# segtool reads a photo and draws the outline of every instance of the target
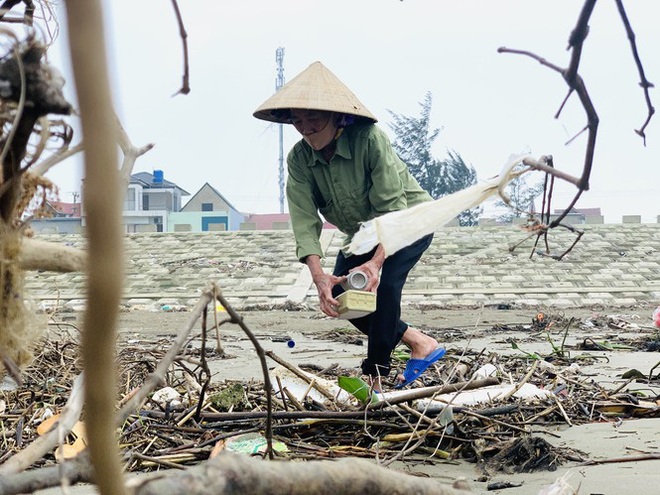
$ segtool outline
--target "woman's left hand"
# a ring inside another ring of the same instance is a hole
[[[376,293],[379,283],[380,267],[377,267],[377,264],[372,261],[370,261],[350,271],[360,270],[366,275],[368,279],[367,284],[363,290]]]
[[[381,245],[378,245],[372,259],[350,271],[354,271],[358,270],[364,272],[368,279],[367,285],[364,290],[371,292],[376,293],[379,283],[380,271],[385,260],[385,255],[384,250]]]

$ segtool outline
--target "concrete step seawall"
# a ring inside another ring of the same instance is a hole
[[[471,308],[489,305],[568,307],[627,307],[660,303],[660,225],[652,224],[584,225],[584,236],[561,261],[532,253],[537,238],[515,227],[446,228],[437,232],[433,243],[410,275],[404,291],[404,304],[432,307],[460,307]],[[124,302],[126,306],[148,309],[191,307],[208,280],[216,281],[231,304],[242,310],[253,308],[314,306],[319,302],[307,268],[295,259],[295,242],[291,231],[236,231],[204,233],[151,233],[127,235],[125,239],[126,256]],[[85,275],[81,273],[61,274],[31,271],[26,278],[26,295],[44,307],[56,306],[76,310],[83,309],[85,302]],[[577,237],[573,232],[560,228],[549,232],[547,240],[551,254],[559,254],[569,248]],[[344,237],[336,230],[323,230],[322,241],[326,254],[325,267],[330,270]],[[85,249],[86,239],[79,234],[39,235],[40,239]],[[545,251],[545,241],[541,237],[535,249]]]

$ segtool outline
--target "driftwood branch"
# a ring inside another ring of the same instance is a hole
[[[114,419],[116,377],[115,372],[115,342],[118,311],[123,285],[123,250],[121,226],[121,201],[120,180],[117,168],[116,131],[106,58],[102,9],[100,0],[66,0],[67,23],[69,28],[69,45],[80,110],[83,133],[86,145],[85,160],[86,193],[83,199],[87,214],[89,251],[88,278],[88,303],[84,318],[82,352],[86,376],[85,387],[85,414],[89,437],[89,449],[100,493],[121,495],[124,491],[122,470],[119,460]]]
[[[57,244],[36,239],[23,237],[22,242],[22,247],[19,256],[19,263],[22,270],[44,270],[64,273],[69,272],[81,272],[85,271],[87,264],[87,252],[64,245]]]
[[[122,190],[125,190],[128,186],[136,159],[153,148],[154,144],[151,143],[139,148],[135,147],[131,141],[128,135],[125,131],[118,118],[116,118],[117,134],[118,143],[124,156],[123,162],[121,168]]]
[[[70,482],[88,482],[92,480],[93,472],[89,452],[85,451],[74,459],[63,463],[61,470],[54,471],[50,467],[37,470],[39,475],[35,476],[32,472],[20,473],[57,445],[59,431],[54,429],[33,442],[25,449],[14,455],[0,467],[0,495],[30,492],[35,490],[57,486],[63,475]],[[154,372],[149,375],[140,388],[132,392],[115,418],[115,424],[118,428],[137,410],[154,390],[165,382],[165,374],[188,341],[188,335],[204,309],[214,298],[212,290],[207,288],[203,293],[184,326],[178,333],[174,341]],[[83,404],[81,389],[82,385],[82,375],[76,381],[69,399],[61,415],[58,428],[68,433],[79,418]]]
[[[12,475],[0,476],[0,495],[13,495],[18,494],[33,493],[39,490],[54,487],[64,483],[72,485],[81,482],[89,482],[93,481],[93,474],[91,465],[88,455],[82,454],[73,459],[60,464],[39,469],[32,470]]]
[[[318,495],[366,495],[370,494],[389,495],[404,493],[413,493],[421,495],[468,495],[473,493],[465,481],[456,481],[452,486],[443,484],[431,479],[412,476],[381,467],[367,460],[346,458],[335,461],[326,460],[310,461],[302,463],[269,461],[252,458],[232,452],[223,452],[217,457],[181,471],[142,474],[128,480],[126,488],[131,495],[171,495],[183,493],[190,495],[242,495],[248,493],[267,493],[271,495],[305,495],[311,493]],[[72,484],[93,481],[93,476],[88,457],[84,454],[60,465],[0,478],[0,495],[9,495],[34,492],[40,489],[56,486],[64,480]]]
[[[528,157],[523,159],[523,163],[533,169],[538,170],[571,183],[577,187],[579,187],[580,179],[569,174],[556,169],[553,167],[547,164],[548,158],[551,162],[552,158],[543,156],[538,160]]]
[[[41,270],[65,273],[70,272],[85,272],[87,261],[87,253],[78,249],[43,241],[28,238],[24,238],[22,251],[19,256],[19,262],[22,270]],[[151,143],[139,148],[134,146],[117,117],[116,118],[117,141],[124,156],[120,172],[121,180],[120,190],[126,190],[137,158],[146,153],[154,147]],[[80,143],[74,147],[61,151],[32,167],[31,172],[37,175],[42,175],[49,171],[52,167],[84,149],[84,145]]]
[[[306,495],[312,493],[316,495],[366,495],[370,494],[389,495],[405,493],[414,493],[420,495],[469,495],[465,482],[457,482],[462,489],[440,484],[434,480],[411,476],[380,467],[369,461],[361,459],[343,459],[336,461],[311,461],[303,463],[281,462],[269,462],[230,452],[223,452],[218,456],[206,462],[182,472],[175,472],[157,479],[147,479],[144,483],[137,479],[135,484],[131,483],[132,493],[136,495],[171,495],[183,493],[190,495],[242,495],[248,493],[267,493],[271,495]]]

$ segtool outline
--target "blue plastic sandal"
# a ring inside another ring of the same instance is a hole
[[[403,375],[405,380],[394,387],[396,389],[402,388],[410,384],[418,378],[433,364],[443,357],[447,350],[443,348],[438,348],[423,359],[418,359],[410,358],[407,363]]]

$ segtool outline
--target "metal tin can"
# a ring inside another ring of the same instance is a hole
[[[358,270],[352,272],[347,275],[347,279],[341,284],[344,289],[349,290],[363,290],[366,286],[368,282],[368,276],[363,272]]]

